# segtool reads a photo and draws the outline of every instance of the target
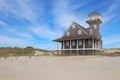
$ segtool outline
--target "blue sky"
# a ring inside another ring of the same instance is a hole
[[[62,36],[64,32],[73,21],[74,21],[87,28],[89,26],[88,25],[85,21],[88,16],[89,13],[94,12],[99,12],[102,16],[104,22],[102,23],[100,27],[100,31],[102,36],[103,44],[103,48],[111,48],[115,47],[120,48],[120,4],[119,6],[120,0],[0,0],[0,47],[4,47],[8,46],[15,47],[15,46],[20,47],[32,46],[36,48],[49,49],[55,49],[56,45],[56,43],[53,43],[52,40],[58,38]]]

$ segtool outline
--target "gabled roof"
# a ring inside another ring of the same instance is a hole
[[[64,34],[63,36],[66,34],[71,27],[72,25],[76,25],[76,27],[80,28],[87,36],[88,34],[89,33],[85,30],[86,29],[74,21],[72,23]]]
[[[81,25],[75,22],[73,23],[76,25],[88,35],[88,33],[85,28],[81,26]]]

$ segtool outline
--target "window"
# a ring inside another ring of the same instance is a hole
[[[79,40],[78,43],[78,45],[82,45],[82,40]]]
[[[67,32],[67,36],[71,35],[70,34],[70,32]]]
[[[72,46],[75,46],[75,41],[72,41]]]
[[[93,30],[91,28],[89,32],[91,34],[93,34]]]
[[[66,41],[66,46],[69,46],[69,41]]]
[[[97,25],[95,23],[94,28],[97,28]]]
[[[81,30],[78,30],[78,34],[81,34]]]
[[[72,25],[72,28],[75,28],[75,25]]]

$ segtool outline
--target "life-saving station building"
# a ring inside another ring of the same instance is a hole
[[[79,23],[74,22],[70,25],[68,29],[61,38],[59,38],[52,41],[59,42],[61,43],[61,49],[58,50],[61,54],[66,55],[90,55],[94,54],[99,53],[102,51],[102,43],[101,36],[99,30],[101,22],[102,24],[102,19],[99,13],[95,12],[89,14],[87,19],[86,22],[87,23],[89,24],[89,28],[85,28],[78,24]]]

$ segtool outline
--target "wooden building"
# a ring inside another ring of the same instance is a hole
[[[99,13],[95,12],[89,14],[87,19],[86,22],[87,23],[89,24],[89,28],[85,28],[78,24],[79,23],[74,22],[70,25],[68,29],[61,38],[59,38],[52,41],[59,42],[61,43],[61,49],[59,49],[59,52],[64,55],[90,55],[94,54],[99,53],[102,51],[102,43],[101,36],[99,32],[99,28],[101,23],[102,23],[102,19]]]

